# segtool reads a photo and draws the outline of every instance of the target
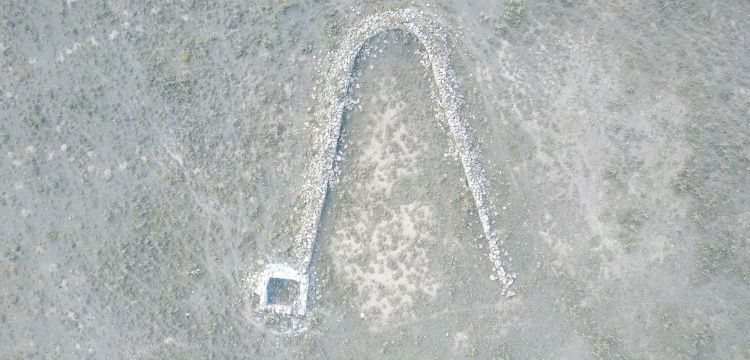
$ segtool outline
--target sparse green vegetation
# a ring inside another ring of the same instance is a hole
[[[500,20],[504,22],[509,25],[515,25],[519,23],[525,13],[525,9],[524,5],[523,0],[511,0],[507,3],[506,8],[501,16]]]
[[[730,253],[726,247],[719,245],[713,245],[699,244],[697,251],[697,266],[703,273],[710,274],[716,274],[723,270],[729,261]]]
[[[305,54],[311,54],[314,49],[314,43],[312,40],[308,39],[301,42],[299,47],[300,51],[300,53]]]
[[[734,274],[742,278],[746,278],[744,274],[747,268],[745,259],[742,258],[741,254],[745,249],[746,245],[742,239],[729,233],[723,233],[713,242],[709,242],[698,244],[696,251],[696,267],[704,275]]]
[[[114,212],[112,208],[111,207],[107,207],[104,211],[104,215],[103,213],[104,219],[105,221],[110,222],[114,219]]]
[[[273,39],[272,39],[271,35],[265,32],[259,32],[251,34],[251,40],[254,44],[259,45],[264,48],[269,49],[273,47],[274,43]]]
[[[523,0],[509,0],[506,5],[504,10],[495,23],[494,30],[499,33],[503,33],[507,32],[509,28],[516,26],[520,23],[524,16],[526,11]]]
[[[636,232],[641,226],[648,218],[648,214],[639,208],[630,208],[624,213],[622,217],[621,222],[624,228],[631,232]]]
[[[619,346],[619,342],[617,338],[613,335],[609,334],[601,334],[596,337],[594,344],[594,353],[600,358],[618,358],[616,351]]]
[[[482,11],[479,15],[480,22],[484,23],[488,23],[491,19],[491,18],[486,12]]]
[[[55,230],[51,230],[46,233],[46,239],[50,241],[56,241],[59,237],[59,232]]]
[[[344,25],[341,16],[339,16],[338,11],[332,10],[328,10],[325,14],[324,26],[326,38],[326,43],[329,48],[334,48],[339,40]]]
[[[709,345],[712,341],[714,332],[708,324],[702,324],[689,338],[691,344],[699,351]]]
[[[603,171],[604,177],[613,180],[618,181],[622,181],[623,173],[620,167],[614,164],[609,164],[611,165],[606,166]]]
[[[673,327],[675,324],[676,318],[675,320],[676,313],[675,315],[674,309],[669,308],[666,310],[659,316],[661,323],[662,330],[667,330]]]
[[[284,0],[280,2],[279,10],[280,14],[284,15],[291,9],[299,5],[299,2],[296,0]]]
[[[673,188],[678,191],[691,194],[701,199],[705,199],[706,196],[700,186],[701,180],[695,173],[687,169],[683,169],[671,183]]]
[[[745,292],[750,280],[747,203],[750,184],[750,136],[747,121],[747,55],[743,45],[750,3],[663,0],[637,7],[619,2],[503,0],[499,2],[303,1],[299,0],[122,2],[109,0],[53,2],[0,0],[0,148],[0,219],[4,237],[0,249],[0,347],[8,358],[318,358],[380,357],[393,359],[469,357],[498,359],[571,357],[699,359],[750,358]],[[418,64],[430,54],[412,38],[397,30],[373,40],[354,83],[338,163],[340,176],[329,194],[315,254],[309,318],[293,320],[254,312],[259,299],[252,276],[270,262],[293,262],[308,189],[303,186],[329,118],[326,86],[340,81],[325,74],[335,49],[364,18],[379,11],[412,7],[436,19],[461,86],[465,114],[488,177],[490,216],[517,279],[507,298],[500,294],[487,243],[446,122],[433,99],[441,97],[430,67]]]
[[[10,136],[5,129],[0,129],[0,146],[5,144],[9,142]]]
[[[181,53],[180,58],[181,62],[186,63],[190,62],[191,56],[191,54],[189,50],[185,50]]]

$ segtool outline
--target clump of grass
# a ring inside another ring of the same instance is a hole
[[[273,40],[269,34],[264,32],[259,32],[252,35],[251,34],[251,38],[254,43],[263,47],[263,48],[270,49],[274,44]]]
[[[344,25],[337,11],[336,10],[326,11],[324,25],[326,37],[326,42],[329,48],[334,48],[337,44],[337,40],[340,36]]]
[[[300,53],[303,54],[307,54],[311,53],[314,49],[314,43],[312,40],[308,39],[301,42],[300,47]]]
[[[622,181],[623,176],[623,172],[620,167],[614,164],[610,164],[604,168],[603,173],[604,177],[615,181]]]
[[[700,272],[706,275],[727,274],[734,273],[740,276],[743,280],[746,279],[747,268],[745,263],[737,264],[738,255],[745,249],[745,243],[739,238],[730,233],[723,233],[718,238],[716,242],[708,244],[706,243],[699,244],[696,251],[696,266]]]
[[[648,220],[649,216],[646,212],[639,208],[630,208],[620,215],[620,224],[624,230],[621,234],[621,241],[626,251],[630,251],[635,249],[637,242],[637,234],[644,222]]]
[[[525,15],[525,7],[522,0],[510,0],[507,4],[503,12],[500,16],[494,27],[494,30],[499,33],[503,33],[508,31],[509,27],[515,26],[519,24]]]
[[[175,101],[182,103],[186,102],[193,93],[193,89],[194,81],[183,74],[175,74],[173,75],[166,75],[163,79],[159,79],[159,81],[162,86],[162,91],[165,96]]]
[[[723,159],[727,161],[742,160],[747,160],[741,153],[742,149],[742,145],[740,141],[734,142],[729,141],[721,143],[717,147],[717,152]]]
[[[105,221],[110,222],[113,220],[114,216],[114,212],[112,208],[109,207],[105,209],[103,214],[104,216]]]
[[[261,136],[260,140],[265,147],[270,147],[274,146],[278,144],[285,129],[283,125],[279,123],[273,123],[269,124],[262,125]]]
[[[583,299],[586,294],[584,289],[571,281],[566,283],[562,298],[561,299],[566,311],[570,317],[575,319],[583,316],[588,310],[582,303]]]
[[[189,50],[187,49],[181,53],[180,58],[181,62],[185,63],[186,65],[189,61],[190,63],[191,55],[191,54]]]
[[[709,245],[705,244],[699,244],[696,255],[697,259],[697,266],[703,274],[717,274],[729,264],[730,252],[723,246],[716,244]]]
[[[7,130],[3,129],[1,130],[0,131],[0,145],[4,145],[9,142],[10,138],[10,135],[5,131]]]
[[[506,349],[502,349],[500,350],[496,350],[492,356],[492,359],[495,360],[509,360],[513,358],[504,350]]]
[[[37,112],[33,113],[27,114],[25,114],[23,118],[23,121],[26,126],[30,128],[37,130],[42,126],[42,124],[46,123],[46,118]]]
[[[58,239],[59,237],[59,232],[55,230],[51,230],[46,233],[46,239],[50,241],[54,241]]]
[[[712,328],[708,324],[704,324],[698,328],[695,333],[691,334],[689,337],[691,344],[699,351],[707,346],[712,342],[714,335]]]
[[[656,6],[659,11],[663,13],[672,13],[678,11],[683,11],[687,13],[695,13],[698,9],[697,0],[660,0],[656,2]]]
[[[594,351],[598,358],[610,358],[615,354],[616,350],[619,345],[619,341],[614,335],[605,333],[597,336],[594,345]]]
[[[506,7],[506,8],[501,17],[503,21],[510,25],[515,25],[519,23],[525,13],[525,8],[523,4],[522,0],[510,0]]]
[[[285,0],[287,1],[282,1],[279,8],[279,13],[283,15],[289,10],[297,6],[298,6],[299,2],[296,0]]]
[[[486,12],[482,11],[481,13],[480,11],[479,18],[480,22],[484,23],[488,23],[489,22],[491,18],[490,17]]]
[[[648,218],[648,214],[639,208],[631,208],[626,211],[622,218],[621,222],[626,229],[631,232],[636,232]]]
[[[700,199],[705,199],[706,195],[699,185],[701,180],[699,178],[694,172],[686,170],[682,170],[671,182],[671,186],[678,192],[684,193],[688,193],[693,195]]]
[[[672,328],[675,324],[676,320],[676,316],[674,311],[675,310],[670,308],[670,309],[665,310],[659,317],[663,329],[668,329]]]

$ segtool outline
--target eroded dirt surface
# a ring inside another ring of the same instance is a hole
[[[0,251],[0,347],[8,358],[631,358],[750,358],[750,123],[750,4],[742,0],[707,3],[692,1],[503,1],[437,2],[265,1],[249,3],[74,1],[0,1]],[[491,188],[492,216],[518,278],[510,298],[499,295],[474,205],[446,126],[432,97],[436,86],[421,61],[424,52],[412,36],[395,31],[372,38],[356,67],[355,107],[344,116],[338,182],[331,192],[321,221],[308,318],[292,321],[257,312],[252,276],[269,263],[289,261],[300,221],[302,174],[311,159],[312,133],[329,54],[347,30],[369,15],[410,6],[432,14],[448,36],[468,115]]]

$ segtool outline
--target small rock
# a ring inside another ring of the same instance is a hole
[[[103,171],[101,176],[103,180],[108,181],[113,177],[113,173],[112,173],[111,169],[108,168]]]

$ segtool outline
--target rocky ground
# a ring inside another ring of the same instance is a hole
[[[750,143],[750,4],[745,1],[461,1],[274,1],[213,3],[198,1],[0,1],[0,344],[7,358],[633,358],[750,358]],[[321,220],[308,317],[294,321],[256,312],[258,298],[249,279],[266,264],[291,260],[302,215],[303,176],[314,156],[316,117],[330,57],[346,33],[369,15],[403,7],[422,10],[438,22],[446,35],[465,101],[466,121],[473,128],[490,187],[491,215],[517,277],[511,297],[500,296],[474,204],[446,124],[433,100],[435,84],[423,61],[424,50],[412,35],[396,31],[371,38],[355,67],[357,75],[350,94],[358,103],[344,115],[339,180],[330,193]]]

